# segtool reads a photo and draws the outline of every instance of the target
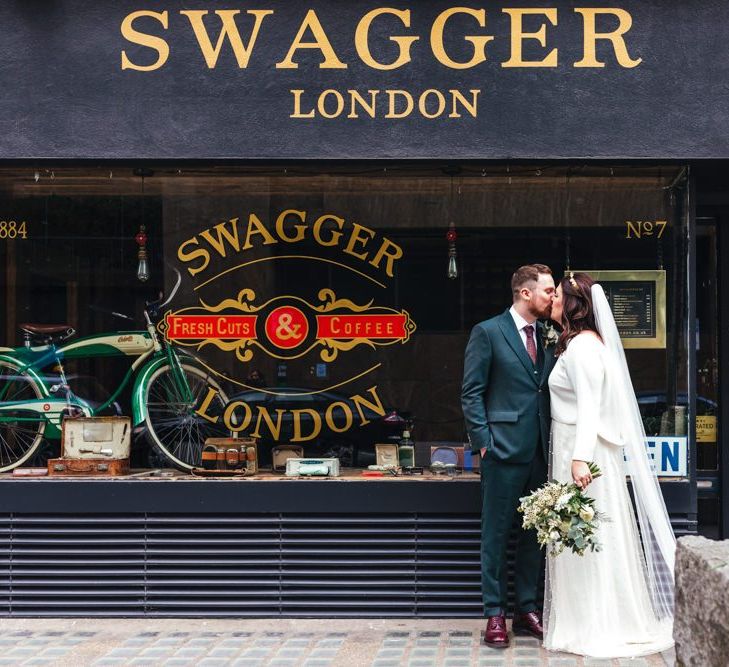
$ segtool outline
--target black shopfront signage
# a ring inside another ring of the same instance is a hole
[[[4,37],[0,44],[0,155],[4,158],[223,158],[276,159],[325,158],[688,158],[729,157],[729,44],[722,33],[729,22],[729,3],[711,0],[676,2],[655,0],[453,3],[430,0],[385,3],[332,0],[201,1],[5,0],[0,6]]]

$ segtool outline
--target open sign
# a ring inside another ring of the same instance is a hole
[[[652,436],[646,438],[646,450],[653,469],[659,477],[687,477],[688,453],[687,436]]]

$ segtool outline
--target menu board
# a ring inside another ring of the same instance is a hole
[[[610,304],[624,348],[666,348],[666,270],[638,270],[634,271],[586,270],[602,287]]]
[[[613,314],[621,337],[640,338],[654,338],[656,334],[656,310],[655,306],[656,294],[656,283],[651,281],[601,281]]]

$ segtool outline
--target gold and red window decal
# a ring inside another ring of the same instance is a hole
[[[406,311],[373,305],[372,301],[364,305],[359,305],[347,299],[338,298],[332,289],[322,289],[318,294],[319,303],[311,303],[297,296],[278,296],[260,305],[255,304],[256,296],[252,289],[240,290],[236,299],[226,299],[216,305],[209,305],[201,301],[199,307],[185,308],[175,312],[169,311],[158,327],[166,339],[177,344],[201,348],[207,345],[213,345],[225,351],[234,352],[241,362],[251,361],[256,348],[277,359],[296,359],[319,347],[322,360],[329,362],[334,360],[340,352],[350,350],[359,345],[374,347],[407,342],[417,327]]]

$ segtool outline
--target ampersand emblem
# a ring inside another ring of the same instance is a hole
[[[298,340],[302,337],[299,333],[301,326],[297,324],[292,324],[292,316],[289,314],[282,314],[279,318],[279,325],[276,329],[276,334],[279,339],[284,341],[292,339]]]
[[[277,347],[285,349],[291,349],[302,343],[307,337],[309,326],[306,318],[302,311],[292,306],[282,306],[272,311],[266,319],[265,328],[268,339]]]

